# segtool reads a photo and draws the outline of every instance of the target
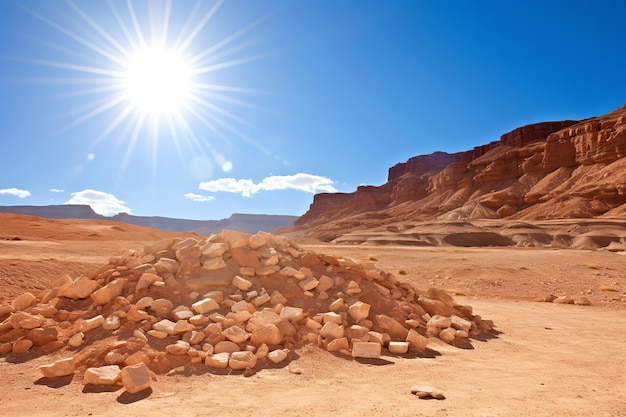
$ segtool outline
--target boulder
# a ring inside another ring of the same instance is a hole
[[[121,370],[118,365],[110,365],[106,366],[96,367],[89,368],[85,371],[83,379],[83,384],[104,385],[113,385],[117,383],[120,379]]]
[[[75,361],[73,357],[69,357],[67,358],[58,360],[54,362],[49,364],[43,365],[38,368],[45,378],[52,378],[66,376],[74,374],[75,370]]]

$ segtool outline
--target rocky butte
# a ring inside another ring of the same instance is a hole
[[[472,221],[478,219],[500,219],[523,220],[623,218],[626,214],[626,105],[607,114],[579,121],[563,121],[539,123],[521,127],[503,135],[500,140],[463,152],[451,154],[441,152],[413,157],[390,168],[387,183],[380,186],[361,186],[354,193],[316,194],[308,212],[294,222],[294,227],[281,230],[294,236],[305,236],[331,241],[345,232],[408,221]]]

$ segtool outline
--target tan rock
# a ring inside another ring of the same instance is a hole
[[[304,313],[302,308],[298,307],[285,306],[280,313],[280,318],[288,320],[291,322],[297,322],[304,319]]]
[[[326,347],[329,352],[336,352],[344,350],[349,350],[350,348],[348,340],[345,336],[340,338],[334,339],[329,342]]]
[[[77,347],[81,346],[84,342],[84,333],[82,332],[78,332],[71,336],[68,341],[68,345],[73,347]]]
[[[27,333],[26,337],[31,340],[32,340],[35,346],[42,346],[51,341],[57,340],[58,336],[58,331],[56,327],[45,327],[43,328],[39,327],[31,330]]]
[[[80,331],[84,333],[88,332],[97,328],[101,327],[102,325],[105,321],[104,317],[102,315],[98,315],[90,319],[85,320],[80,326]]]
[[[345,303],[344,299],[342,298],[338,298],[329,305],[329,309],[331,312],[335,312],[339,310],[344,307]]]
[[[106,330],[115,330],[119,328],[121,324],[120,322],[120,318],[116,315],[112,315],[108,317],[107,317],[103,323],[102,324],[102,328]]]
[[[257,357],[253,352],[247,351],[239,351],[231,353],[228,364],[229,367],[234,370],[240,370],[248,368],[254,368],[257,362]]]
[[[231,284],[235,287],[243,291],[248,291],[253,285],[251,281],[238,275],[236,275],[233,279]]]
[[[109,352],[105,355],[104,359],[104,363],[108,365],[117,365],[122,364],[124,360],[124,356],[121,353],[117,352]]]
[[[250,343],[256,346],[263,344],[273,345],[277,345],[281,343],[283,338],[283,335],[279,328],[274,324],[271,323],[256,329],[252,332],[251,337]]]
[[[361,289],[359,285],[354,281],[350,281],[348,284],[346,291],[347,294],[350,295],[357,295],[361,293]]]
[[[93,292],[90,296],[93,301],[94,305],[104,305],[110,303],[114,299],[122,294],[123,289],[127,281],[126,279],[121,278],[111,282],[103,287]]]
[[[75,299],[81,299],[89,297],[92,293],[101,286],[96,282],[84,276],[78,278],[71,283],[63,287],[59,291],[59,296]]]
[[[178,340],[176,343],[172,344],[166,346],[166,352],[175,355],[186,355],[190,348],[190,344],[187,342],[182,340]]]
[[[64,359],[58,360],[50,364],[43,365],[38,368],[45,378],[52,378],[66,376],[74,374],[75,370],[75,361],[73,357],[69,357]]]
[[[412,394],[414,394],[421,399],[426,399],[431,398],[441,400],[445,399],[444,393],[432,387],[428,386],[413,386],[410,390]]]
[[[352,349],[352,356],[356,358],[367,358],[376,359],[380,358],[381,350],[381,345],[375,342],[354,342]]]
[[[427,349],[428,339],[413,329],[408,331],[405,341],[408,342],[411,347],[421,352],[423,352]]]
[[[238,344],[243,342],[247,340],[251,337],[251,333],[249,333],[240,327],[238,326],[231,326],[222,331],[222,334],[229,340],[233,342]]]
[[[150,273],[143,273],[140,277],[137,283],[136,288],[137,291],[148,288],[158,282],[163,282],[162,278],[158,275]],[[176,263],[176,268],[178,265],[175,260],[170,260]],[[159,262],[163,261],[162,258]]]
[[[368,304],[361,301],[357,301],[348,308],[348,313],[356,323],[360,322],[361,320],[366,319],[369,315],[370,310],[371,306]]]
[[[288,350],[286,349],[278,349],[268,353],[267,356],[268,359],[275,364],[281,363],[282,362],[287,358],[288,354]]]
[[[215,344],[213,350],[215,354],[227,352],[230,353],[236,352],[241,350],[238,344],[235,343],[230,341],[224,340]]]
[[[150,388],[152,380],[149,368],[142,362],[137,364],[124,367],[121,371],[120,375],[122,383],[128,393],[133,394]]]
[[[83,379],[83,384],[104,385],[113,385],[117,383],[120,379],[121,370],[118,365],[107,365],[109,366],[95,367],[89,368],[85,371]]]
[[[174,319],[178,321],[179,320],[186,320],[192,317],[195,313],[188,307],[184,305],[179,305],[181,306],[176,307],[171,311],[170,316]]]
[[[390,341],[388,345],[388,349],[390,353],[397,354],[404,354],[408,352],[409,344],[410,343],[406,342]]]
[[[22,311],[38,303],[38,299],[34,295],[29,292],[25,292],[14,299],[11,304],[13,311]]]
[[[220,353],[216,353],[209,355],[205,358],[205,365],[213,368],[224,369],[228,367],[230,356],[230,352],[224,352]]]
[[[213,257],[207,258],[203,261],[202,266],[205,270],[212,271],[216,271],[221,269],[226,268],[227,265],[225,260],[220,256],[216,256],[218,257]]]
[[[175,324],[173,330],[175,335],[176,334],[181,334],[195,329],[195,326],[185,320],[178,320]]]
[[[299,282],[299,286],[305,291],[310,291],[314,289],[319,285],[319,282],[315,277],[311,276],[309,277],[304,279]]]
[[[336,339],[344,337],[344,326],[338,324],[333,322],[326,322],[320,331],[320,336],[330,339]]]
[[[170,314],[174,308],[174,304],[170,300],[163,298],[158,299],[154,300],[150,308],[154,313],[157,318],[164,319],[170,316]]]
[[[24,353],[31,349],[32,345],[34,344],[32,340],[24,338],[17,340],[13,342],[12,348],[12,352],[18,354]]]
[[[168,335],[172,335],[176,334],[175,328],[176,324],[170,320],[166,319],[164,319],[152,325],[152,329],[163,332],[167,333]]]
[[[193,309],[196,313],[203,314],[208,313],[212,311],[217,310],[220,308],[219,304],[212,298],[205,298],[198,301],[191,305]]]
[[[450,317],[451,321],[451,327],[458,330],[466,331],[466,332],[470,330],[472,322],[470,321],[455,315],[454,315]]]
[[[324,323],[328,323],[330,322],[338,324],[342,324],[343,320],[342,316],[340,314],[333,312],[327,312],[322,314],[322,322]]]
[[[444,341],[448,343],[453,343],[456,337],[456,330],[452,328],[447,328],[442,330],[439,334],[439,338]]]

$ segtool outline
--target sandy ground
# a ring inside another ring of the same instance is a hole
[[[312,250],[372,262],[421,288],[440,287],[456,294],[458,301],[473,306],[474,312],[495,322],[498,333],[485,340],[473,340],[473,349],[459,349],[438,341],[424,357],[388,355],[377,361],[357,361],[310,347],[296,351],[288,366],[261,370],[248,379],[239,374],[213,374],[203,365],[189,366],[169,375],[159,375],[150,391],[130,396],[121,386],[103,390],[83,387],[81,374],[51,382],[41,379],[36,367],[64,355],[60,352],[12,364],[0,356],[0,415],[65,416],[95,415],[174,416],[325,416],[329,415],[414,416],[626,416],[626,266],[626,254],[613,252],[517,248],[437,248],[306,246]],[[108,229],[96,236],[81,239],[81,234],[41,238],[33,232],[32,228],[16,230],[23,240],[0,240],[0,304],[5,304],[22,291],[42,289],[61,272],[76,276],[92,269],[126,248],[139,248],[153,237]],[[563,305],[530,301],[547,294],[585,296],[592,302],[591,306]],[[446,400],[421,400],[409,393],[412,385],[429,385],[444,391]],[[0,234],[8,230],[2,223]]]

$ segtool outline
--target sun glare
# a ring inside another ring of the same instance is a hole
[[[55,79],[60,84],[74,88],[69,95],[84,98],[84,105],[70,113],[71,121],[63,129],[69,129],[100,116],[110,118],[106,128],[93,136],[93,147],[109,136],[118,137],[118,143],[126,147],[126,154],[122,161],[122,171],[136,145],[151,145],[154,171],[159,144],[166,136],[174,144],[181,163],[186,164],[184,152],[192,151],[194,155],[207,155],[215,166],[225,171],[232,169],[232,163],[215,148],[212,138],[218,138],[230,145],[233,135],[262,149],[262,147],[237,128],[237,124],[250,125],[231,110],[234,106],[255,107],[245,99],[238,98],[243,94],[258,94],[264,92],[235,86],[218,84],[219,76],[209,76],[216,71],[223,71],[259,59],[259,55],[240,55],[244,50],[254,43],[247,34],[268,16],[262,17],[231,34],[218,37],[205,36],[205,30],[224,2],[223,0],[205,3],[199,0],[184,20],[188,6],[178,1],[174,10],[174,2],[170,0],[141,3],[138,10],[132,0],[107,3],[110,13],[109,19],[96,19],[70,0],[66,0],[67,9],[76,13],[71,25],[61,24],[24,6],[19,6],[66,37],[80,53],[70,53],[67,61],[30,59],[34,63],[66,71],[63,78]],[[59,50],[69,50],[64,46],[52,45]]]
[[[148,115],[155,116],[176,114],[187,104],[192,91],[191,82],[191,71],[185,60],[176,51],[157,46],[136,51],[127,64],[124,77],[124,86],[132,107]]]

